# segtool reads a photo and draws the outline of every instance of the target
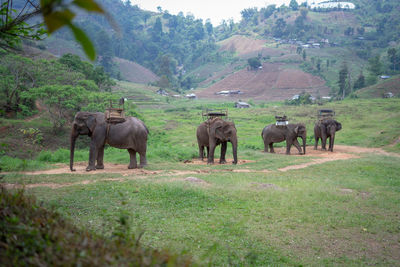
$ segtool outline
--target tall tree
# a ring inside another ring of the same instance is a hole
[[[285,20],[281,18],[277,19],[273,28],[273,32],[275,37],[280,37],[285,34],[287,24]]]
[[[299,6],[296,0],[291,0],[289,4],[289,6],[292,10],[297,11],[299,7]]]
[[[348,69],[346,61],[345,63],[344,61],[339,72],[339,78],[338,82],[339,86],[339,90],[338,95],[341,95],[342,99],[344,99],[346,95],[346,89],[348,82]]]
[[[382,64],[380,60],[380,56],[378,55],[374,56],[376,57],[371,57],[368,61],[368,69],[371,73],[373,75],[377,76],[381,74],[382,68]]]
[[[387,53],[390,63],[391,61],[392,66],[392,70],[394,71],[398,69],[397,64],[398,66],[399,56],[397,54],[397,50],[395,48],[391,48],[389,49],[388,49]]]
[[[361,71],[357,79],[354,84],[353,89],[356,90],[360,89],[364,87],[365,87],[365,78],[362,71]]]
[[[249,8],[245,9],[240,12],[242,16],[243,20],[247,22],[251,20],[254,15],[258,12],[256,7],[252,8]]]

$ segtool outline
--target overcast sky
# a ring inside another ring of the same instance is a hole
[[[186,16],[189,11],[198,19],[200,18],[204,21],[209,18],[214,26],[219,25],[223,19],[227,20],[233,18],[235,22],[239,21],[241,17],[240,13],[243,9],[251,7],[256,7],[260,8],[272,4],[279,6],[285,3],[287,6],[291,0],[131,0],[132,5],[137,5],[142,9],[156,11],[159,5],[164,10],[168,10],[170,14],[177,15],[181,10]],[[296,0],[299,4],[306,0]]]

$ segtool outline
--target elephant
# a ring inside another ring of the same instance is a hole
[[[268,152],[268,145],[271,153],[274,153],[273,143],[277,142],[281,142],[286,140],[286,154],[290,154],[290,151],[292,144],[297,148],[300,154],[302,154],[302,150],[298,141],[297,142],[297,137],[301,137],[303,141],[303,149],[304,155],[306,152],[306,128],[304,124],[288,124],[285,126],[278,126],[274,124],[270,124],[265,127],[262,131],[261,135],[264,142],[264,152]]]
[[[134,117],[126,117],[126,121],[119,123],[108,123],[105,118],[105,114],[98,112],[78,112],[75,116],[72,126],[70,138],[70,171],[76,171],[73,167],[74,158],[75,142],[79,135],[88,135],[91,139],[90,144],[89,163],[85,171],[90,171],[98,169],[104,169],[103,161],[105,144],[118,148],[128,150],[130,157],[129,169],[137,168],[136,152],[140,154],[140,168],[144,167],[147,163],[146,157],[148,129],[142,121]],[[97,166],[95,164],[97,160]]]
[[[237,138],[237,131],[234,123],[223,120],[218,117],[207,120],[199,125],[196,132],[199,149],[199,156],[202,161],[204,157],[204,147],[208,148],[207,149],[207,164],[214,164],[214,152],[217,145],[221,144],[220,164],[225,164],[226,162],[225,156],[227,148],[227,142],[231,142],[232,146],[233,154],[233,164],[237,164],[237,147],[238,143]]]
[[[335,137],[335,133],[340,130],[342,129],[342,124],[333,119],[326,119],[321,121],[320,121],[315,124],[314,129],[315,142],[314,149],[317,150],[317,148],[319,139],[320,137],[321,141],[322,150],[326,150],[326,143],[328,137],[329,139],[329,151],[333,152],[333,149]]]

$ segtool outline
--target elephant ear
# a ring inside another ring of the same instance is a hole
[[[342,124],[338,122],[336,122],[336,130],[338,131],[342,129]]]
[[[220,120],[216,120],[211,124],[210,129],[210,136],[219,138],[220,139],[221,139],[221,135],[223,126],[223,122]]]
[[[95,116],[88,116],[88,117],[85,122],[91,133],[93,132],[95,128],[97,123],[96,120]]]

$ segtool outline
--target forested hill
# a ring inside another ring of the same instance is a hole
[[[107,71],[112,72],[112,57],[117,57],[133,61],[147,67],[161,77],[165,76],[176,87],[177,82],[175,77],[179,76],[178,70],[183,71],[188,68],[192,68],[212,59],[216,49],[213,25],[209,21],[205,22],[190,15],[186,16],[182,14],[173,15],[161,10],[157,13],[143,10],[127,1],[125,2],[113,0],[101,0],[97,2],[102,4],[118,25],[118,29],[113,28],[107,21],[104,16],[99,16],[83,14],[77,17],[78,25],[82,27],[94,41],[98,54],[101,58],[101,63]],[[56,38],[73,39],[72,35],[65,29],[56,34]]]
[[[297,47],[309,43],[319,43],[326,47],[340,47],[340,51],[325,50],[309,52],[302,65],[303,70],[324,79],[329,87],[336,90],[339,65],[344,61],[351,62],[350,70],[353,76],[357,76],[370,67],[368,62],[372,58],[381,65],[380,69],[372,71],[372,76],[396,71],[400,68],[396,62],[400,62],[399,42],[400,26],[400,1],[396,0],[375,1],[371,0],[352,0],[356,7],[353,11],[339,8],[327,9],[312,9],[294,0],[287,6],[268,5],[262,8],[247,8],[241,11],[242,19],[238,24],[229,19],[215,27],[211,23],[182,13],[174,16],[161,8],[156,13],[140,9],[130,1],[108,0],[99,0],[118,25],[119,30],[109,24],[105,17],[83,14],[77,17],[77,22],[89,35],[96,45],[100,63],[108,73],[117,78],[121,77],[113,59],[115,57],[133,61],[151,70],[160,77],[158,86],[177,90],[191,88],[208,79],[217,71],[224,71],[228,63],[239,62],[240,68],[246,68],[247,58],[239,57],[237,51],[221,48],[218,42],[236,35],[240,35],[262,40],[276,40],[279,44],[289,44]],[[64,40],[74,40],[68,30],[57,32],[52,38]],[[211,63],[216,67],[203,75],[200,70],[208,67]],[[267,48],[275,49],[277,53],[285,53],[273,44],[266,44]],[[287,63],[287,59],[274,58],[269,61]],[[257,51],[253,51],[249,56],[259,53],[259,57],[264,56]],[[321,66],[326,63],[326,74]],[[330,68],[333,62],[338,62],[334,68]],[[332,53],[336,53],[335,58],[331,59]],[[60,47],[59,41],[55,46]],[[388,48],[394,49],[389,53]],[[287,47],[287,51],[294,50]],[[268,58],[259,59],[268,61]],[[375,82],[371,78],[370,83]]]

